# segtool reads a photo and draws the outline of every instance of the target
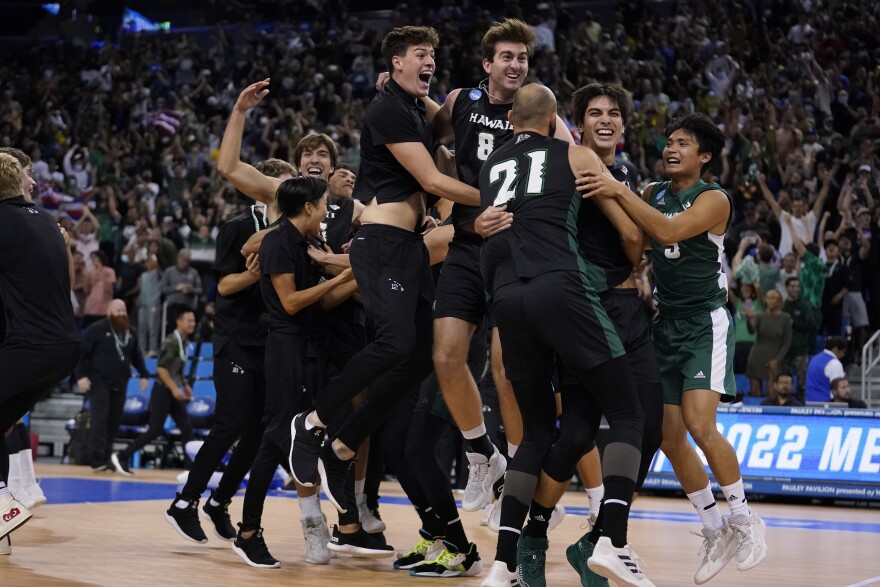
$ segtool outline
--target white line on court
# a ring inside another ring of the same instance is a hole
[[[871,585],[876,583],[880,583],[880,576],[875,576],[875,577],[864,580],[863,581],[846,586],[847,587],[862,587],[867,585]]]

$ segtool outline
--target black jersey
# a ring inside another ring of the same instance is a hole
[[[328,198],[328,211],[325,218],[324,239],[335,254],[342,254],[342,246],[350,240],[352,235],[352,220],[354,209],[354,201],[349,198]]]
[[[492,153],[481,171],[479,182],[482,208],[507,204],[507,210],[513,213],[515,220],[510,228],[487,239],[482,248],[481,265],[487,290],[490,294],[507,284],[555,271],[580,271],[583,261],[578,253],[576,220],[583,198],[576,189],[575,178],[569,163],[569,143],[554,138],[524,132],[516,134],[512,140]]]
[[[591,197],[582,204],[577,220],[579,248],[587,264],[587,272],[591,284],[600,293],[619,285],[631,275],[633,268],[622,247],[619,233],[611,222],[599,208]],[[616,161],[609,169],[614,178],[623,183],[633,192],[637,193],[637,177],[633,165],[620,161]]]
[[[271,279],[272,274],[293,274],[297,292],[318,285],[321,276],[319,271],[307,253],[309,244],[306,239],[291,222],[285,221],[275,230],[269,232],[262,241],[260,251],[261,278],[260,285],[263,298],[267,309],[269,330],[290,334],[309,334],[323,331],[325,314],[317,302],[292,315],[287,313],[276,291]]]
[[[73,313],[67,251],[58,226],[51,214],[20,196],[0,201],[0,288],[2,292],[6,323],[5,344],[61,344],[80,341],[80,337]]]
[[[215,351],[219,351],[229,340],[242,347],[264,346],[265,342],[266,330],[261,324],[260,316],[266,312],[258,282],[246,288],[228,296],[218,294],[215,306],[213,341]],[[216,257],[213,269],[217,276],[218,280],[227,275],[242,273],[247,270],[246,260],[241,253],[241,249],[252,235],[265,228],[263,216],[252,205],[247,211],[230,219],[220,227],[216,241]]]
[[[480,88],[460,91],[454,104],[452,118],[455,140],[455,159],[459,180],[474,187],[478,187],[479,175],[483,165],[493,151],[508,142],[513,136],[512,126],[509,122],[507,116],[513,104],[491,104],[487,93],[482,83]],[[468,206],[456,203],[453,207],[451,217],[456,229],[473,223],[480,212],[480,208],[476,206]]]
[[[391,78],[374,98],[366,110],[361,139],[361,160],[352,196],[367,204],[375,197],[379,204],[404,201],[413,194],[424,190],[412,175],[400,164],[387,147],[387,144],[421,142],[430,153],[434,152],[436,145],[434,133],[426,121],[423,101],[413,98]]]

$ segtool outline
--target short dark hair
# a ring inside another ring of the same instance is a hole
[[[795,276],[786,279],[785,284],[786,288],[787,287],[793,282],[799,282],[799,277]]]
[[[496,52],[496,44],[500,42],[522,43],[526,46],[526,50],[529,57],[533,55],[537,39],[534,31],[531,26],[518,19],[510,18],[494,24],[487,31],[482,38],[481,45],[482,59],[492,62]]]
[[[276,198],[279,209],[288,218],[298,215],[303,210],[306,203],[314,203],[321,199],[327,189],[327,182],[322,179],[306,176],[302,176],[287,180],[280,185],[276,193]]]
[[[847,343],[846,339],[840,336],[833,336],[827,338],[825,342],[825,350],[843,349],[847,349]]]
[[[793,375],[789,372],[785,371],[780,371],[775,374],[775,375],[773,379],[774,383],[778,382],[781,377],[787,377],[793,379]]]
[[[97,249],[90,254],[98,257],[103,265],[106,266],[108,265],[109,261],[107,254],[103,250]]]
[[[665,128],[665,137],[669,137],[678,130],[683,130],[694,138],[698,145],[700,154],[710,153],[711,157],[710,161],[701,167],[701,173],[720,163],[720,157],[726,141],[725,135],[709,117],[701,113],[687,115],[675,119]]]
[[[830,387],[831,389],[836,391],[842,382],[847,381],[849,380],[845,377],[840,377],[835,379],[830,382]]]
[[[184,315],[188,313],[193,313],[195,316],[195,310],[186,306],[182,306],[177,309],[175,316],[175,321],[178,321],[183,318]]]
[[[294,151],[294,165],[298,170],[302,156],[305,151],[314,151],[322,146],[326,146],[330,153],[331,165],[335,168],[337,164],[338,152],[336,144],[331,137],[323,133],[313,133],[302,138],[298,143]]]
[[[765,263],[771,262],[773,258],[774,250],[772,246],[764,244],[758,247],[758,255],[759,259]]]
[[[389,72],[393,70],[393,57],[397,56],[401,57],[405,55],[409,47],[416,45],[429,44],[435,48],[439,43],[439,38],[435,29],[431,27],[417,26],[404,26],[392,29],[383,39],[381,46],[381,51]]]
[[[826,239],[824,243],[824,248],[828,249],[827,248],[832,245],[840,247],[837,240],[832,238],[833,239]]]
[[[334,173],[330,176],[335,175],[336,171],[343,170],[347,171],[355,175],[357,175],[358,170],[350,165],[344,163],[340,163],[334,167]]]
[[[581,125],[590,102],[600,96],[607,96],[619,108],[624,125],[629,121],[633,110],[633,103],[630,93],[619,84],[607,83],[591,83],[575,91],[571,98],[571,103],[576,125]]]

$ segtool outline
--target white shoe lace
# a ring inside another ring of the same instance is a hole
[[[752,521],[751,516],[744,516],[747,520],[746,524],[736,523],[730,523],[730,527],[735,534],[738,545],[738,551],[746,547],[750,553],[755,545],[753,540],[751,531],[752,525]]]
[[[701,558],[701,566],[706,564],[711,557],[712,561],[719,559],[717,551],[713,557],[711,552],[715,551],[718,544],[719,535],[716,531],[708,535],[701,532],[691,530],[690,534],[703,538],[698,554]]]

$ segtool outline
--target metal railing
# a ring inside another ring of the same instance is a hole
[[[871,337],[861,350],[862,357],[861,368],[861,397],[867,403],[869,407],[874,407],[874,378],[871,373],[877,365],[880,364],[880,330],[877,330]]]

